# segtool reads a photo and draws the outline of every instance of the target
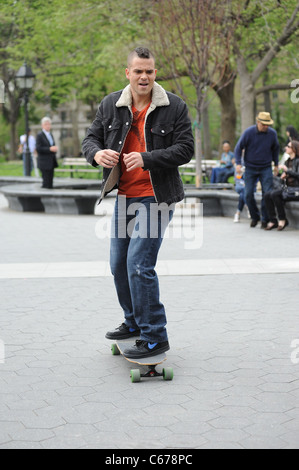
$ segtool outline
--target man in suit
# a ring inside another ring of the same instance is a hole
[[[43,188],[52,189],[53,187],[54,168],[58,166],[56,158],[56,152],[58,151],[58,147],[55,144],[54,138],[50,131],[51,131],[51,119],[48,117],[44,117],[41,122],[42,130],[37,136],[36,141],[36,148],[38,155],[38,168],[41,170],[43,182],[42,186]]]

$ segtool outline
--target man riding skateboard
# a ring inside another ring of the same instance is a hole
[[[124,313],[124,321],[120,326],[106,334],[106,339],[117,340],[139,337],[123,354],[129,358],[150,357],[169,350],[165,309],[160,300],[158,279],[155,269],[158,255],[166,228],[172,217],[175,204],[183,199],[184,195],[183,185],[177,167],[190,161],[194,151],[194,143],[191,125],[186,104],[177,96],[165,90],[155,82],[157,72],[153,55],[147,48],[139,47],[129,53],[126,74],[129,84],[124,90],[112,93],[104,98],[99,107],[94,121],[89,129],[83,142],[83,152],[88,162],[95,166],[101,165],[103,169],[103,182],[101,199],[111,190],[119,188],[112,220],[110,257],[110,264],[119,301]]]

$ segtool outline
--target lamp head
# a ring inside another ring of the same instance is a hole
[[[26,64],[26,60],[23,65],[20,68],[15,76],[18,87],[24,91],[32,89],[34,84],[35,75],[32,71],[30,67]]]

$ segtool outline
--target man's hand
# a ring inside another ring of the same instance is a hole
[[[58,147],[56,146],[51,146],[50,149],[51,152],[56,153],[58,151]]]
[[[123,160],[128,172],[138,168],[142,168],[144,165],[143,159],[141,154],[137,152],[131,152],[131,153],[123,155]]]
[[[119,153],[113,150],[109,149],[105,149],[100,151],[99,151],[95,154],[94,159],[96,163],[106,168],[112,168],[116,166],[118,164],[119,160]]]
[[[236,166],[236,171],[238,174],[242,172],[242,165],[238,164]]]
[[[279,171],[279,167],[277,166],[275,166],[273,172],[274,176],[278,176]]]

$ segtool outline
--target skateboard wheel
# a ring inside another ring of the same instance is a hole
[[[173,380],[174,372],[173,374],[173,369],[169,367],[165,368],[163,368],[163,379],[166,380],[171,380],[169,381]]]
[[[140,370],[138,369],[132,369],[130,372],[131,382],[133,383],[140,382],[141,378]]]
[[[117,344],[113,343],[111,346],[112,355],[120,355],[120,352],[118,347]]]

